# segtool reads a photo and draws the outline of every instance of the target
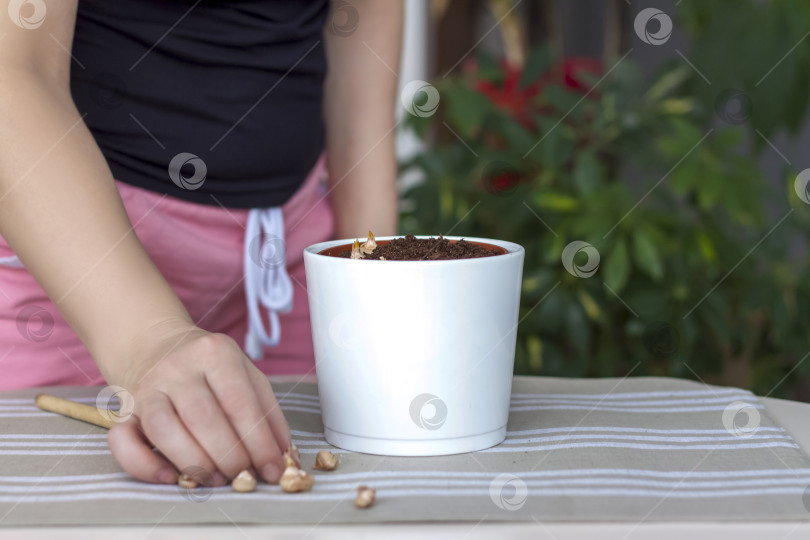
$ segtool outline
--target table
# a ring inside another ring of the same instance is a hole
[[[489,538],[495,535],[507,535],[511,538],[562,540],[570,539],[599,538],[623,540],[652,538],[663,540],[689,538],[736,539],[772,538],[779,540],[806,538],[810,536],[810,522],[778,523],[605,523],[601,522],[579,523],[468,523],[351,525],[291,526],[258,526],[234,525],[191,527],[187,526],[155,527],[114,527],[28,528],[0,529],[0,538],[14,538],[27,539],[54,538],[58,532],[61,537],[88,540],[114,537],[123,540],[129,539],[214,538],[286,538],[336,539],[383,535],[389,538],[414,538],[418,536],[440,536],[444,538]],[[762,402],[773,419],[788,431],[806,454],[810,455],[810,425],[806,420],[810,415],[810,405],[763,397]]]

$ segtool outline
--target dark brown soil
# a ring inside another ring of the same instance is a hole
[[[474,258],[494,256],[506,253],[504,249],[497,246],[463,240],[453,241],[446,239],[441,236],[437,238],[418,239],[412,234],[389,241],[378,241],[378,247],[370,254],[364,254],[364,260],[379,260],[381,256],[386,260],[394,261],[417,260],[445,260]],[[351,252],[351,245],[328,249],[320,253],[332,256],[344,258],[350,258]]]

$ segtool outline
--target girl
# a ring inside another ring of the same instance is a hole
[[[49,0],[10,0],[7,17],[0,13],[0,244],[0,389],[65,384],[109,384],[124,387],[133,397],[135,414],[109,431],[109,444],[125,471],[144,481],[174,483],[179,471],[196,471],[197,479],[218,486],[250,466],[269,482],[277,482],[291,435],[265,373],[311,373],[314,369],[301,250],[307,245],[334,237],[356,237],[371,229],[380,234],[395,233],[396,209],[393,118],[401,37],[401,1],[336,0],[330,11],[327,0]],[[318,186],[325,167],[328,173],[328,194]]]

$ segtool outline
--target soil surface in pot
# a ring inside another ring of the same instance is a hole
[[[495,245],[463,240],[449,240],[440,236],[438,238],[418,239],[413,235],[409,235],[388,241],[382,240],[377,241],[377,246],[371,254],[364,254],[364,260],[380,260],[380,256],[389,261],[424,260],[448,260],[487,257],[506,254],[507,250]],[[350,258],[352,246],[351,243],[322,250],[319,254],[343,258]]]

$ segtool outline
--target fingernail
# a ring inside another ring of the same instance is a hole
[[[167,468],[161,470],[158,474],[158,482],[166,484],[172,484],[177,482],[177,474],[174,470]]]
[[[262,477],[269,483],[277,483],[280,477],[280,471],[278,467],[274,464],[268,462],[261,470]]]

